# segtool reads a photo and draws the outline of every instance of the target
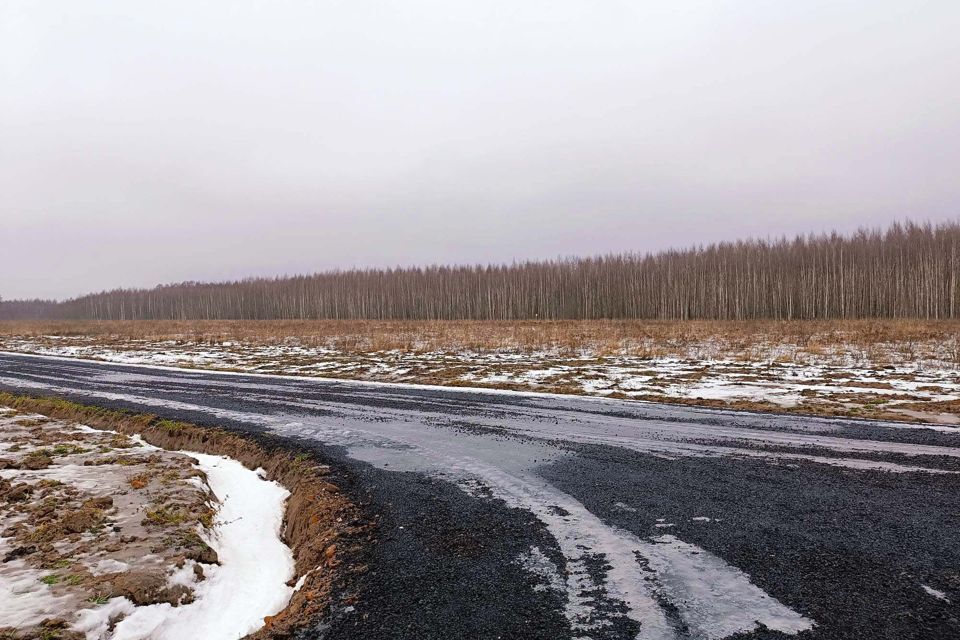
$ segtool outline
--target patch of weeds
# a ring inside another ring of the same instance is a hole
[[[71,443],[63,443],[55,446],[52,450],[52,455],[62,456],[86,453],[88,450],[78,445]]]
[[[77,574],[71,574],[66,576],[65,580],[66,584],[73,586],[80,585],[84,580],[84,576]]]
[[[302,453],[295,456],[291,464],[292,471],[297,474],[302,474],[307,472],[311,467],[310,463],[311,457],[309,454]]]
[[[214,518],[216,514],[215,510],[211,508],[206,508],[197,518],[198,522],[204,527],[209,529],[213,526]]]
[[[48,568],[57,569],[61,569],[69,567],[73,564],[73,560],[69,558],[61,558],[53,562],[48,565],[47,564]]]
[[[195,530],[182,530],[176,532],[172,535],[165,538],[163,543],[171,547],[182,549],[201,549],[207,546],[207,545]]]
[[[128,483],[133,489],[138,490],[142,489],[149,485],[151,479],[149,474],[144,473],[131,477],[128,481]]]
[[[36,509],[31,510],[38,511],[43,511],[51,509],[56,509],[60,504],[60,500],[56,497],[51,496],[44,498],[42,502],[38,505]],[[37,486],[39,489],[39,482]]]
[[[185,424],[169,420],[161,420],[156,423],[156,427],[170,434],[179,434],[185,430]]]
[[[107,604],[110,600],[109,596],[98,593],[90,598],[89,601],[93,604],[99,606]]]
[[[48,542],[57,538],[59,533],[55,527],[48,523],[44,523],[37,527],[26,536],[27,541],[36,543],[41,542]]]
[[[40,582],[49,586],[51,586],[59,583],[61,579],[57,574],[53,574],[40,578]]]
[[[175,482],[179,481],[181,478],[180,473],[175,469],[171,469],[164,472],[161,476],[161,482],[168,485]]]
[[[160,507],[146,512],[146,520],[150,523],[156,524],[162,526],[180,525],[187,519],[181,512],[164,507]]]
[[[121,449],[125,449],[134,448],[140,446],[139,444],[131,439],[127,436],[122,434],[114,434],[109,442],[109,445],[114,448]]]

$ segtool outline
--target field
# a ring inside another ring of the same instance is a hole
[[[960,321],[860,320],[856,321],[353,321],[256,321],[0,322],[0,350],[78,357],[126,363],[166,365],[247,372],[588,395],[767,411],[960,424]]]

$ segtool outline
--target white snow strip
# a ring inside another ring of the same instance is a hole
[[[651,542],[637,541],[640,552],[658,575],[660,587],[677,607],[682,618],[700,638],[718,639],[755,628],[758,622],[773,630],[789,634],[795,634],[813,627],[814,622],[791,610],[750,582],[749,576],[710,553],[670,535],[661,535]]]
[[[285,500],[290,493],[279,484],[264,480],[237,461],[229,458],[183,451],[198,461],[197,467],[207,475],[209,485],[220,502],[214,534],[207,542],[218,554],[221,566],[204,566],[206,580],[194,585],[196,601],[175,608],[167,603],[138,607],[123,598],[115,598],[102,607],[80,611],[74,629],[85,633],[87,640],[177,640],[185,638],[203,638],[207,640],[235,640],[261,628],[265,617],[276,614],[287,604],[294,590],[285,583],[294,575],[294,564],[291,550],[280,539]],[[121,613],[127,615],[110,633],[108,629],[110,619]],[[170,579],[175,583],[187,582],[188,576],[177,571]]]
[[[940,600],[944,601],[949,604],[951,602],[944,592],[938,590],[933,588],[926,585],[921,585],[924,591],[929,595]]]
[[[85,633],[86,640],[97,640],[118,637],[110,632],[110,622],[121,616],[126,616],[135,612],[138,608],[129,600],[122,597],[115,597],[96,609],[87,609],[77,612],[78,619],[72,629]]]

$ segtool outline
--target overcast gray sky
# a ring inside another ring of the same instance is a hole
[[[885,224],[896,219],[947,220],[960,214],[960,1],[554,0],[255,1],[3,0],[0,17],[0,297],[63,297],[106,288],[367,266],[444,262],[469,263],[662,248],[715,240]]]

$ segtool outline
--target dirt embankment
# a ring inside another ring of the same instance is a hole
[[[298,630],[318,621],[332,604],[349,605],[350,601],[333,603],[335,582],[347,572],[359,572],[365,569],[346,560],[356,553],[368,531],[360,510],[327,477],[331,470],[307,454],[294,454],[282,448],[225,431],[165,420],[153,416],[84,406],[54,398],[34,398],[0,393],[0,405],[61,420],[114,431],[127,436],[138,434],[151,445],[172,451],[186,450],[231,457],[251,469],[263,468],[267,479],[278,482],[289,490],[282,535],[284,542],[292,549],[296,570],[292,582],[301,584],[286,608],[276,615],[266,619],[263,628],[248,637],[258,640],[289,638]]]

